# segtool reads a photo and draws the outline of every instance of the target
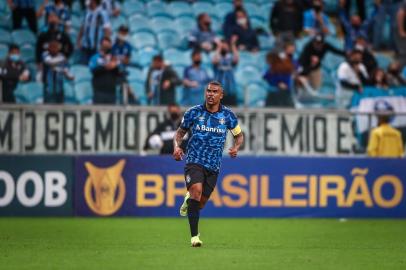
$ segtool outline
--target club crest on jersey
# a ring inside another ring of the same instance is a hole
[[[222,117],[219,121],[220,124],[223,125],[225,124],[225,119],[223,118]]]
[[[200,116],[198,120],[200,121],[198,122],[203,122],[205,120],[204,116]]]

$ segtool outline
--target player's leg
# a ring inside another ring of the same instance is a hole
[[[201,198],[199,202],[199,208],[202,210],[209,199],[216,185],[218,176],[218,173],[208,171],[207,169],[205,172],[205,180],[203,184],[203,188]]]

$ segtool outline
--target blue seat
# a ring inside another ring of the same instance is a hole
[[[4,60],[7,56],[8,52],[8,46],[5,44],[0,44],[0,60]]]
[[[146,96],[144,83],[143,83],[139,81],[130,81],[129,84],[131,91],[135,97],[138,101],[140,105],[147,105],[147,96]]]
[[[183,15],[190,16],[194,16],[194,13],[191,5],[185,2],[171,2],[168,6],[167,10],[169,14],[170,14],[175,18],[176,18]]]
[[[221,2],[216,4],[215,5],[215,9],[220,18],[224,18],[229,12],[233,11],[233,4],[229,2]]]
[[[256,16],[260,16],[262,15],[261,11],[259,7],[256,3],[250,2],[244,2],[244,7],[247,12],[249,16],[249,17]]]
[[[195,15],[196,16],[202,13],[206,13],[211,14],[209,15],[215,14],[215,8],[213,4],[208,2],[203,2],[199,1],[197,2],[196,2],[192,5],[193,11]]]
[[[90,81],[92,78],[92,74],[88,66],[82,65],[73,65],[70,69],[71,74],[74,76],[74,80],[75,82]]]
[[[72,14],[80,16],[83,12],[81,6],[80,1],[73,1],[71,11]]]
[[[136,54],[134,58],[133,56],[135,62],[138,66],[143,67],[149,67],[150,63],[151,63],[152,59],[155,55],[159,54],[159,51],[156,49],[152,47],[145,47],[136,52]]]
[[[245,51],[241,51],[240,54],[239,66],[255,66],[259,69],[263,68],[261,63],[265,60],[261,58],[264,56],[263,55],[259,53],[253,53]]]
[[[148,16],[154,16],[164,14],[170,16],[169,12],[167,10],[166,4],[162,2],[158,1],[153,1],[146,3],[146,5]]]
[[[145,9],[144,4],[138,1],[124,1],[123,5],[122,5],[121,9],[124,15],[124,16],[129,17],[135,14],[143,14],[145,13]]]
[[[75,94],[74,83],[70,81],[65,81],[63,85],[64,91],[64,104],[76,104],[77,102],[75,96]]]
[[[183,51],[175,49],[166,49],[163,54],[165,61],[169,62],[172,65],[177,65],[186,66],[190,65],[191,61],[191,56],[189,51]]]
[[[20,52],[22,60],[27,63],[35,60],[35,50],[33,46],[28,44],[24,44],[24,45],[20,47]]]
[[[151,26],[149,18],[139,14],[134,14],[136,15],[132,16],[128,19],[130,30],[131,33],[139,32],[140,31],[148,31],[152,32],[153,31]]]
[[[160,50],[163,50],[171,48],[177,48],[181,46],[181,40],[178,34],[174,31],[163,31],[165,32],[158,33],[157,36],[159,46]]]
[[[145,77],[143,75],[142,71],[140,69],[131,67],[128,67],[127,70],[128,73],[127,78],[128,81],[136,81],[143,82],[145,81]]]
[[[155,33],[161,32],[166,30],[169,31],[174,30],[176,29],[174,20],[171,19],[171,18],[164,16],[156,16],[158,17],[154,17],[150,22],[150,24],[152,28]]]
[[[244,96],[248,99],[244,102],[250,107],[263,107],[265,106],[265,102],[268,94],[268,89],[265,83],[257,82],[253,82],[255,83],[251,83],[246,86],[245,90],[248,93]]]
[[[14,30],[11,34],[12,39],[13,43],[17,44],[17,45],[21,46],[24,44],[30,44],[34,46],[35,46],[36,42],[36,38],[34,34],[29,30],[23,29],[19,29],[21,30]]]
[[[178,17],[175,21],[175,25],[176,29],[179,33],[184,33],[182,34],[186,35],[192,30],[197,28],[196,21],[196,19],[192,17],[186,16],[180,16],[182,17]]]
[[[76,15],[72,15],[71,18],[71,27],[77,30],[79,30],[80,29],[82,25],[82,21],[81,17],[80,17]]]
[[[157,43],[155,35],[152,33],[144,31],[140,31],[142,32],[137,32],[131,35],[130,43],[131,43],[133,47],[139,50],[140,49],[147,47],[151,47],[155,48],[157,47]]]
[[[13,43],[12,40],[11,33],[6,30],[0,28],[0,43],[6,44],[10,44]]]
[[[327,53],[323,60],[322,61],[322,67],[327,70],[325,71],[331,72],[337,69],[340,64],[345,61],[345,58],[342,56],[337,55],[332,53]]]
[[[262,75],[259,69],[254,66],[240,66],[237,70],[235,74],[236,82],[242,86],[246,86],[249,83],[261,80],[262,76]]]
[[[23,104],[39,104],[43,103],[43,85],[42,83],[34,82],[29,82],[27,83],[19,83],[14,93],[16,99],[16,103]]]
[[[12,18],[10,13],[6,14],[0,14],[0,28],[10,30],[12,30]]]
[[[78,104],[83,104],[85,105],[94,103],[93,102],[93,88],[91,82],[87,81],[80,81],[82,82],[75,83],[74,92],[75,97],[77,105]]]
[[[123,16],[117,16],[119,17],[115,17],[111,19],[111,23],[113,31],[117,31],[120,26],[123,25],[127,25],[128,23],[127,18]]]
[[[274,47],[275,40],[274,40],[273,36],[269,35],[270,36],[263,35],[259,35],[258,38],[261,50],[267,50],[269,51],[273,49]]]
[[[375,57],[377,61],[379,67],[385,70],[386,70],[392,61],[393,60],[389,57],[383,54],[375,54]]]

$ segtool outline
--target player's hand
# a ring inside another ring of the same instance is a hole
[[[170,88],[171,84],[170,80],[166,80],[164,81],[162,86],[163,90],[168,90]]]
[[[177,147],[175,147],[173,154],[173,158],[177,161],[181,161],[183,159],[184,153],[182,149],[183,148]]]
[[[233,147],[229,149],[229,154],[231,158],[233,158],[237,157],[238,149],[238,148]]]

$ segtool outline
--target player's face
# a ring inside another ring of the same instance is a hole
[[[220,103],[220,101],[223,97],[223,91],[220,86],[209,84],[205,92],[205,96],[207,104],[212,105],[216,105]]]

